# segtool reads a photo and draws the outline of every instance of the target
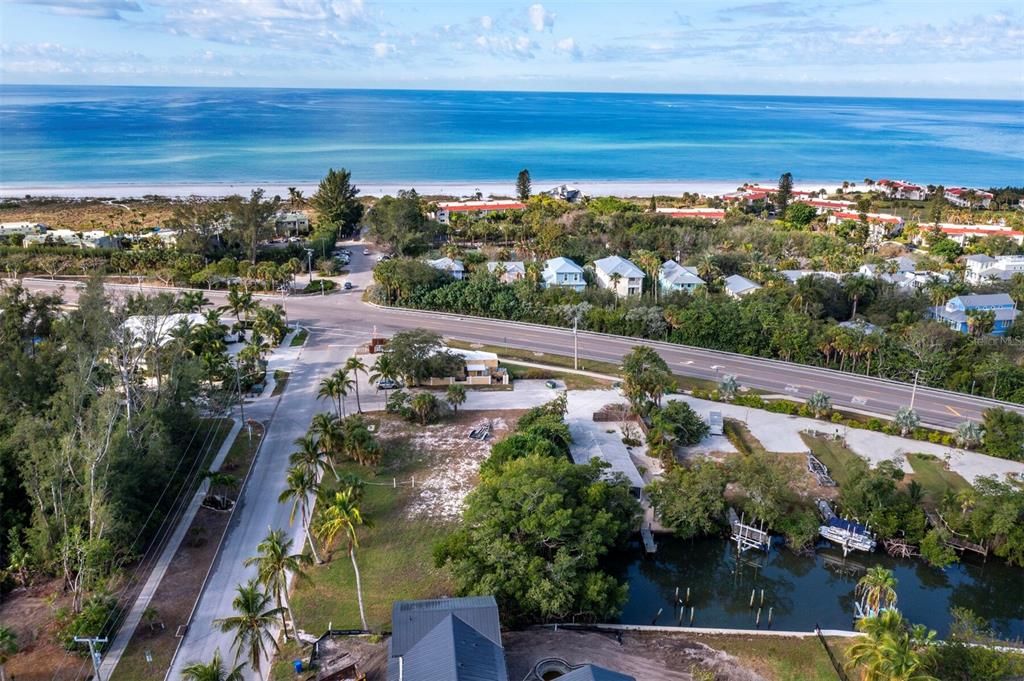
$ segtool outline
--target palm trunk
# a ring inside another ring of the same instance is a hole
[[[355,384],[355,389],[357,401],[357,411],[362,414],[360,395],[358,384],[358,373],[356,373],[355,381],[354,386]]]
[[[357,594],[357,599],[359,608],[362,627],[364,631],[368,630],[365,613],[361,588],[361,578],[355,555],[355,550],[353,547],[349,552],[354,570]]]
[[[305,505],[303,507],[303,521],[305,533],[310,546],[311,552],[316,563],[321,565],[321,561],[316,551],[314,540],[310,532],[310,523],[307,519],[307,515]]]
[[[342,395],[341,400],[341,414],[342,418],[346,418],[347,416],[346,404],[345,397],[346,396]]]
[[[277,608],[283,608],[281,612],[281,618],[284,638],[287,641],[289,637],[286,614],[290,619],[291,615],[290,609],[283,603],[282,597],[280,592],[277,593]]]

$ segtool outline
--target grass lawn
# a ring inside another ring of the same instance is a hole
[[[307,329],[300,329],[295,335],[292,339],[290,343],[290,347],[295,347],[304,345],[308,337],[309,333]]]
[[[867,462],[839,441],[812,436],[801,432],[801,437],[811,450],[812,454],[822,462],[829,470],[829,474],[840,487],[847,485],[855,475],[867,470],[869,467]]]
[[[754,437],[745,424],[734,419],[726,418],[723,423],[723,430],[728,439],[736,448],[740,453],[745,454],[757,453],[764,454],[766,450],[761,442],[755,437]]]
[[[945,469],[943,461],[932,455],[915,453],[907,455],[907,459],[914,471],[912,479],[917,481],[924,489],[926,499],[933,504],[939,504],[947,491],[956,493],[963,489],[971,487],[969,483],[957,473]]]
[[[694,639],[735,656],[746,666],[772,681],[836,681],[837,675],[823,647],[815,637],[795,638],[730,635],[693,635]],[[835,654],[841,662],[844,639],[838,646],[836,639],[829,640]]]
[[[502,362],[501,366],[507,369],[510,375],[514,380],[531,379],[556,379],[564,382],[567,389],[574,390],[601,389],[608,388],[612,385],[610,381],[589,376],[554,370],[536,368]]]

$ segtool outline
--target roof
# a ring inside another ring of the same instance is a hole
[[[555,273],[583,273],[583,268],[570,259],[559,256],[546,261],[544,270],[549,270]]]
[[[902,189],[915,190],[919,191],[923,189],[921,186],[903,181],[897,180],[882,179],[875,183],[877,185],[886,186],[890,186],[894,188]]]
[[[446,350],[462,357],[467,361],[484,362],[491,360],[497,361],[498,357],[495,353],[477,350],[470,350],[454,348],[443,348]]]
[[[660,278],[665,282],[671,285],[696,285],[705,284],[704,280],[697,275],[696,268],[681,266],[674,260],[668,260],[660,267]]]
[[[595,268],[609,276],[617,274],[624,278],[645,278],[644,272],[632,262],[617,255],[614,255],[594,261]]]
[[[950,300],[959,300],[962,305],[967,309],[976,308],[983,308],[999,306],[1014,306],[1016,302],[1006,293],[996,293],[992,294],[976,294],[960,295]]]
[[[502,647],[482,634],[456,615],[448,614],[402,656],[402,681],[507,681],[507,672]]]
[[[761,289],[760,285],[740,275],[731,275],[724,280],[726,290],[731,293],[738,295],[750,291]]]
[[[510,274],[519,273],[525,273],[525,264],[521,261],[493,261],[487,263],[488,271],[493,273],[499,266],[504,266],[505,272]]]
[[[501,646],[500,623],[496,601],[493,596],[477,596],[473,597],[411,601],[395,601],[392,611],[392,636],[390,644],[390,657],[403,656],[449,615],[454,615],[477,631],[484,637],[497,645]]]
[[[446,202],[437,202],[438,209],[450,212],[466,212],[485,211],[508,210],[520,210],[525,209],[526,205],[518,201],[504,200],[484,200],[480,201]]]
[[[577,668],[566,674],[559,677],[560,681],[636,681],[635,677],[630,676],[594,665],[588,664]]]
[[[464,265],[461,261],[447,257],[443,257],[433,260],[428,260],[427,263],[434,268],[450,271],[464,271]]]
[[[955,196],[959,196],[965,193],[971,192],[980,198],[993,198],[993,194],[984,190],[964,187],[951,187],[945,189],[945,193]]]
[[[893,224],[903,224],[904,220],[898,216],[887,214],[865,213],[866,221]],[[845,220],[859,220],[862,213],[843,211],[838,211],[833,214],[834,219]]]

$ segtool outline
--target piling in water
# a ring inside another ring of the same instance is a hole
[[[677,607],[679,604],[679,589],[678,585],[675,589],[675,590],[674,602]]]
[[[760,605],[763,606],[764,604],[764,589],[761,589],[760,594]]]
[[[659,609],[656,614],[652,620],[651,625],[654,626],[663,612],[663,608],[659,608]]]
[[[689,622],[691,627],[693,626],[695,614],[695,608],[691,607]]]
[[[769,607],[768,615],[767,626],[771,627],[773,616],[773,607]]]
[[[690,587],[687,587],[686,592],[686,604],[689,604],[690,600]]]
[[[759,628],[761,616],[761,610],[763,610],[759,607],[756,614],[755,626]]]
[[[749,603],[749,607],[752,609],[754,605],[756,592],[756,589],[752,590],[752,591]]]

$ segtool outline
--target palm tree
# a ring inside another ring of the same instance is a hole
[[[364,362],[356,355],[349,357],[344,366],[345,371],[352,372],[354,377],[353,384],[355,388],[355,392],[357,401],[357,412],[362,413],[359,389],[359,373],[366,374],[368,368]]]
[[[714,254],[710,252],[706,252],[700,258],[696,266],[699,275],[701,279],[710,284],[714,282],[719,276],[721,272],[717,264]]]
[[[445,400],[452,408],[455,413],[457,413],[458,407],[465,403],[467,397],[465,387],[457,384],[451,384],[446,388]]]
[[[863,609],[868,613],[880,613],[896,605],[897,598],[896,589],[897,581],[892,571],[880,566],[874,566],[859,580],[854,593],[860,597]]]
[[[357,526],[367,524],[362,515],[358,503],[348,489],[344,491],[335,492],[334,497],[329,503],[324,499],[320,508],[317,532],[324,544],[329,546],[339,534],[344,534],[348,544],[347,548],[354,570],[358,602],[362,628],[368,630],[366,619],[361,588],[361,579],[356,558],[356,550],[358,546]]]
[[[183,291],[176,302],[176,307],[183,312],[190,313],[199,313],[203,307],[210,305],[210,301],[207,299],[202,291]]]
[[[13,630],[5,626],[0,626],[0,681],[6,681],[6,670],[5,665],[9,658],[18,652],[17,636]]]
[[[901,436],[905,436],[920,424],[920,419],[915,410],[909,407],[901,407],[894,416],[893,423],[899,429]]]
[[[729,401],[734,398],[738,390],[738,383],[736,377],[733,375],[725,375],[719,383],[719,393],[725,400]]]
[[[413,412],[417,417],[421,426],[425,426],[431,414],[436,410],[437,404],[437,399],[432,393],[424,392],[420,392],[411,398],[409,405]]]
[[[274,596],[278,609],[281,609],[281,620],[285,638],[288,639],[288,629],[285,615],[287,611],[289,621],[295,621],[287,599],[289,576],[294,575],[298,580],[306,576],[303,569],[312,563],[311,557],[303,553],[291,553],[293,540],[285,537],[284,532],[279,529],[270,531],[257,547],[258,555],[245,560],[244,565],[257,567],[257,579],[269,593]]]
[[[293,524],[297,510],[300,514],[302,523],[314,559],[318,564],[321,562],[318,556],[310,529],[309,506],[309,500],[317,495],[319,489],[319,485],[315,477],[303,466],[294,466],[289,470],[286,480],[287,487],[280,495],[278,501],[282,503],[292,502],[292,507],[289,519],[289,525]]]
[[[381,454],[380,447],[372,432],[368,429],[361,415],[354,415],[347,418],[342,422],[343,440],[343,447],[346,454],[361,465],[371,466],[379,462]]]
[[[236,321],[241,325],[241,316],[244,314],[248,320],[249,315],[258,305],[254,299],[251,292],[244,291],[235,285],[230,287],[227,295],[226,302],[220,309],[223,311],[230,312],[236,316]]]
[[[310,428],[310,433],[314,435],[321,451],[326,458],[326,462],[331,468],[336,480],[339,478],[335,465],[335,458],[344,448],[344,433],[338,418],[326,412],[314,416]]]
[[[864,276],[860,275],[847,277],[843,285],[846,294],[852,298],[852,311],[850,319],[855,319],[859,302],[862,297],[872,290],[873,284],[871,280]]]
[[[807,405],[812,411],[815,417],[819,418],[823,415],[828,413],[831,409],[831,398],[825,393],[819,390],[812,394],[807,401]]]
[[[376,360],[372,368],[372,372],[367,379],[372,383],[380,383],[381,381],[396,382],[398,375],[397,369],[395,368],[393,359],[389,353],[382,353]],[[385,403],[387,400],[387,388],[385,388]]]
[[[271,646],[275,653],[278,648],[272,629],[276,617],[284,612],[284,608],[272,607],[272,597],[260,589],[258,581],[254,579],[237,586],[237,594],[232,604],[237,615],[214,620],[222,632],[236,632],[233,646],[236,650],[236,662],[244,653],[248,658],[248,662],[253,671],[260,673],[262,659],[269,656]]]
[[[862,618],[857,624],[857,629],[866,635],[849,648],[847,667],[852,670],[859,668],[862,681],[936,681],[933,677],[921,671],[923,661],[918,649],[932,640],[936,633],[917,626],[909,630],[900,613],[894,610],[888,610],[875,617]]]
[[[294,466],[304,467],[314,480],[320,480],[321,476],[330,465],[329,458],[325,453],[319,442],[310,431],[304,435],[295,439],[294,444],[297,448],[289,457],[289,462]]]
[[[244,677],[242,670],[245,665],[238,665],[229,671],[225,670],[219,647],[214,653],[212,660],[208,663],[192,662],[182,670],[182,680],[187,681],[243,681]]]
[[[328,398],[332,400],[336,407],[337,416],[341,418],[346,415],[345,404],[345,397],[349,394],[348,391],[353,385],[352,379],[348,377],[347,369],[339,369],[321,381],[318,396],[321,398]]]

